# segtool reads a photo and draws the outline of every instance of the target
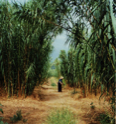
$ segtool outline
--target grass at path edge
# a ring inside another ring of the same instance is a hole
[[[42,124],[78,124],[74,114],[71,112],[66,108],[61,108],[63,109],[58,109],[54,111],[53,110],[47,118],[45,122],[45,123]]]

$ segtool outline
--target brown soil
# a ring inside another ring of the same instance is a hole
[[[96,116],[103,112],[108,110],[108,103],[103,100],[99,101],[99,96],[95,97],[96,96],[92,95],[86,98],[83,98],[82,93],[81,95],[80,89],[77,89],[78,93],[74,95],[70,95],[73,90],[72,88],[65,87],[63,88],[63,92],[57,92],[57,87],[52,87],[49,79],[49,83],[44,85],[40,88],[41,87],[36,87],[32,95],[26,98],[27,99],[21,98],[12,98],[8,99],[4,97],[0,97],[0,103],[3,105],[2,108],[4,112],[4,114],[2,115],[0,113],[0,116],[3,116],[4,117],[3,121],[12,124],[9,120],[10,120],[10,117],[13,117],[17,110],[21,110],[22,111],[22,115],[24,119],[28,119],[26,123],[24,124],[41,124],[44,122],[51,111],[56,109],[59,108],[66,107],[76,115],[76,119],[78,120],[78,124],[101,124],[96,120]],[[93,111],[90,107],[90,103],[93,102],[95,106],[95,108]],[[15,124],[22,124],[25,122],[21,121],[19,121]]]

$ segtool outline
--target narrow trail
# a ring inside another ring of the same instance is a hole
[[[22,111],[22,115],[24,119],[28,119],[26,123],[24,124],[42,124],[46,119],[49,114],[52,110],[56,110],[58,108],[67,108],[71,111],[76,114],[76,118],[78,121],[78,123],[76,124],[99,124],[99,122],[95,120],[95,117],[101,112],[105,111],[105,107],[106,109],[108,105],[106,102],[104,104],[103,99],[99,104],[99,99],[98,95],[97,97],[92,96],[88,98],[81,98],[81,93],[78,93],[74,96],[71,95],[71,91],[73,91],[73,89],[69,88],[63,88],[63,92],[57,92],[57,87],[54,87],[47,84],[48,85],[43,85],[41,89],[36,87],[32,95],[31,96],[26,98],[27,99],[20,98],[16,99],[16,98],[5,99],[7,98],[0,97],[0,102],[3,106],[2,108],[4,112],[4,113],[2,116],[4,117],[3,121],[7,122],[10,124],[12,124],[9,120],[10,117],[13,117],[17,110],[21,110]],[[93,102],[95,106],[95,110],[91,110],[90,105],[91,102]],[[23,121],[20,121],[15,124],[23,124]],[[78,92],[81,92],[79,91],[81,90],[77,89]]]

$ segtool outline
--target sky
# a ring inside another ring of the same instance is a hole
[[[13,2],[11,1],[15,2],[14,1],[18,2],[23,3],[29,0],[8,0],[9,2]],[[6,1],[7,1],[7,0],[6,0]]]
[[[65,44],[66,38],[66,32],[64,31],[63,33],[57,36],[54,40],[53,44],[52,44],[54,48],[53,51],[50,56],[52,59],[51,61],[53,61],[59,56],[60,50],[64,50],[68,51],[68,45]],[[14,1],[18,2],[23,3],[29,0],[7,0],[10,2]]]
[[[54,48],[52,54],[51,53],[52,61],[53,61],[59,56],[60,50],[64,50],[68,51],[68,44],[65,44],[66,39],[67,37],[66,36],[66,32],[63,32],[63,33],[57,36],[54,41],[52,45],[54,46]]]

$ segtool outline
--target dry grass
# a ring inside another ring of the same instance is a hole
[[[22,115],[24,119],[28,119],[27,122],[29,124],[41,124],[45,121],[49,114],[51,110],[56,110],[56,108],[67,108],[70,110],[77,116],[78,120],[78,124],[100,124],[99,121],[96,121],[96,116],[108,110],[108,103],[103,101],[103,98],[99,103],[99,96],[96,97],[93,95],[90,96],[90,94],[87,98],[83,98],[81,93],[80,92],[80,89],[76,89],[80,93],[75,94],[72,97],[71,93],[73,90],[73,88],[68,87],[63,88],[62,92],[61,93],[57,92],[57,88],[58,87],[54,88],[49,84],[52,82],[48,81],[50,82],[46,85],[45,84],[41,87],[36,87],[32,95],[28,97],[25,99],[21,97],[17,99],[18,98],[14,98],[8,99],[6,98],[1,96],[0,99],[1,104],[5,105],[2,108],[4,112],[3,116],[4,118],[3,120],[8,123],[11,124],[10,119],[8,118],[13,117],[13,116],[16,112],[16,111],[20,109],[22,111]],[[93,102],[95,106],[95,110],[91,110],[90,105],[91,102]],[[17,122],[17,124],[23,124],[23,121],[19,121],[21,122]],[[51,78],[53,79],[57,83],[56,79]]]

